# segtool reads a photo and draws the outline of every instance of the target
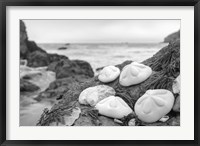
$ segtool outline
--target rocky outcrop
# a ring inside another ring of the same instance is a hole
[[[24,59],[28,51],[27,43],[28,37],[27,36],[25,24],[21,21],[20,22],[20,58],[23,58]]]
[[[28,63],[27,65],[30,67],[37,67],[48,66],[48,70],[50,70],[56,72],[56,77],[59,78],[72,77],[81,75],[85,75],[86,77],[84,78],[93,77],[94,75],[93,71],[89,63],[85,62],[87,61],[75,60],[73,61],[68,59],[68,57],[61,55],[53,54],[49,54],[45,51],[38,47],[36,43],[32,41],[29,41],[27,36],[26,29],[25,25],[23,21],[20,21],[20,58],[22,59],[26,59]]]
[[[74,85],[72,84],[75,84],[82,83],[88,79],[90,78],[88,77],[87,79],[86,76],[82,75],[79,76],[71,77],[70,77],[58,79],[51,83],[47,89],[43,92],[40,93],[35,99],[38,101],[40,101],[44,99],[48,99],[52,101],[53,102],[62,98],[64,93],[68,91],[71,88],[69,87]]]
[[[45,51],[39,47],[37,45],[34,41],[30,41],[28,38],[25,25],[23,21],[21,19],[20,24],[20,59],[26,59],[28,63],[27,65],[30,67],[38,67],[47,66],[51,63],[60,59],[68,59],[67,57],[56,55],[58,54],[49,54]]]
[[[62,78],[78,76],[83,75],[87,77],[93,77],[94,75],[93,71],[90,65],[90,64],[85,61],[77,60],[71,60],[73,61],[69,60],[64,59],[60,60],[56,62],[54,62],[48,66],[48,70],[53,71],[56,73],[56,78],[58,79]]]
[[[27,66],[37,68],[35,67],[40,67],[47,66],[47,70],[52,71],[56,73],[56,78],[57,80],[50,84],[49,88],[47,88],[44,92],[40,93],[38,97],[35,99],[40,100],[46,98],[54,100],[57,98],[59,98],[62,93],[67,91],[69,86],[73,83],[76,82],[80,82],[90,78],[94,76],[94,73],[90,65],[90,64],[85,61],[77,60],[69,60],[68,57],[62,55],[54,54],[49,54],[45,51],[39,47],[37,45],[34,41],[30,41],[28,38],[25,25],[23,21],[20,21],[20,58],[22,59],[26,59],[28,63],[27,62]],[[25,90],[23,85],[22,87],[24,88],[20,91]],[[23,82],[22,80],[22,86],[23,84],[24,80]]]
[[[28,40],[28,38],[25,25],[23,21],[21,19],[20,22],[20,59],[27,59],[29,63],[30,62],[32,61],[29,61],[29,57],[32,52],[37,51],[42,53],[46,53],[46,52],[37,46],[35,42],[31,41]],[[36,66],[39,67],[39,66],[40,65]],[[31,66],[30,64],[29,66]]]
[[[33,92],[39,90],[40,88],[36,85],[26,80],[22,79],[20,79],[20,92]]]
[[[164,40],[164,43],[168,43],[178,40],[176,39],[180,39],[180,30],[176,32],[167,36]]]
[[[58,48],[58,50],[66,50],[68,48],[66,47],[62,47]]]
[[[166,89],[172,92],[172,86],[173,82],[180,73],[180,40],[177,39],[176,41],[163,48],[152,57],[142,62],[144,64],[151,67],[153,72],[149,78],[145,81],[137,85],[133,85],[128,87],[124,87],[119,84],[119,77],[112,82],[108,83],[103,83],[99,81],[97,77],[91,78],[81,83],[73,84],[68,86],[67,90],[63,91],[59,97],[60,101],[51,108],[50,110],[46,109],[42,115],[37,125],[42,126],[46,126],[51,125],[52,122],[57,122],[67,120],[62,118],[65,116],[63,115],[70,114],[73,108],[78,107],[81,109],[81,113],[79,119],[77,119],[74,125],[79,126],[105,126],[119,125],[109,118],[99,115],[98,111],[89,106],[84,106],[79,104],[78,99],[79,95],[84,89],[98,85],[103,85],[101,84],[107,85],[115,89],[116,95],[120,97],[134,110],[134,106],[138,98],[142,96],[147,90],[152,89]],[[129,122],[131,116],[136,118],[136,125],[144,125],[161,126],[165,126],[170,125],[175,126],[180,125],[180,114],[172,111],[168,114],[169,120],[165,122],[156,122],[151,124],[142,122],[133,115],[129,115],[123,119],[121,125],[128,125],[128,120]],[[116,66],[121,70],[126,65],[131,63],[133,61],[127,61],[123,63]],[[104,123],[108,120],[109,122]]]

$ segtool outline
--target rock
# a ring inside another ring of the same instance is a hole
[[[48,54],[50,61],[50,63],[59,62],[57,61],[64,60],[69,60],[68,57],[64,56],[65,55],[52,54]],[[49,63],[49,65],[50,65],[50,64]]]
[[[32,83],[23,79],[20,79],[20,92],[32,92],[36,91],[40,89],[37,85],[35,85]]]
[[[173,111],[178,112],[180,112],[180,94],[176,99],[174,104],[173,107]]]
[[[109,97],[104,99],[97,103],[95,107],[99,112],[100,114],[108,117],[120,119],[129,114],[133,112],[131,108],[127,105],[128,104],[119,97],[115,96],[111,96]]]
[[[174,126],[180,126],[180,115],[177,116],[170,119],[172,120],[169,121],[169,125]]]
[[[113,88],[116,92],[116,96],[121,97],[133,110],[137,100],[149,89],[164,89],[168,90],[172,92],[172,85],[174,80],[180,73],[180,40],[176,40],[176,41],[161,49],[154,55],[150,58],[142,62],[142,64],[149,66],[153,71],[151,75],[148,79],[141,83],[137,85],[124,87],[119,84],[119,79],[109,83],[103,83]],[[62,94],[62,99],[49,110],[50,114],[44,112],[39,121],[38,125],[44,126],[48,126],[52,122],[61,119],[66,112],[62,110],[68,108],[73,102],[77,102],[80,94],[84,89],[102,84],[97,77],[92,77],[83,82],[85,83],[71,85],[69,90],[63,93]],[[91,116],[87,113],[83,112],[90,110],[91,106],[85,106],[83,110],[81,107],[81,112],[79,119],[75,122],[74,126],[88,125],[89,126],[100,126],[102,122],[99,119],[100,116],[97,114]],[[173,111],[167,114],[171,118],[166,122],[160,122],[158,121],[154,123],[147,123],[143,122],[139,125],[150,126],[165,126],[180,125],[180,117],[179,119],[174,116]],[[116,66],[121,70],[125,66],[133,62],[131,61],[126,61]],[[82,105],[78,106],[82,107]]]
[[[77,60],[72,60],[72,61],[64,59],[63,61],[63,59],[59,61],[49,65],[48,67],[48,71],[49,70],[56,72],[56,77],[57,79],[69,77],[73,77],[79,75],[83,75],[87,77],[93,77],[94,75],[94,73],[90,65],[90,64],[85,61]]]
[[[107,117],[101,116],[99,116],[99,120],[101,124],[99,125],[104,126],[121,126],[119,124],[113,121],[113,119]]]
[[[90,78],[83,78],[86,76],[80,76],[82,75],[72,78],[74,77],[71,77],[58,79],[51,83],[48,88],[50,90],[54,90],[60,87],[65,86],[69,86],[74,83],[77,82],[81,83],[87,80],[88,79]]]
[[[39,51],[35,51],[29,54],[27,59],[28,61],[28,66],[33,67],[38,67],[47,66],[49,63],[50,62],[48,54],[44,52]]]
[[[114,81],[120,74],[120,72],[119,68],[118,68],[114,66],[106,66],[108,67],[104,67],[103,70],[102,69],[99,75],[98,74],[98,79],[102,82],[106,83]]]
[[[23,75],[22,78],[22,79],[29,80],[33,80],[31,79],[36,78],[42,76],[42,73],[40,72],[35,72],[37,73],[32,73]]]
[[[173,93],[178,94],[180,93],[180,85],[181,87],[180,75],[174,80],[172,88],[173,89]]]
[[[166,37],[165,36],[164,42],[167,43],[173,42],[177,40],[178,39],[180,39],[180,30],[176,32],[171,34]]]
[[[42,52],[47,54],[47,52],[42,49],[41,48],[37,46],[37,44],[33,41],[28,40],[26,43],[27,43],[28,50],[28,54],[33,52],[36,51]]]
[[[20,59],[20,65],[23,66],[27,66],[27,60],[24,60]]]
[[[28,66],[33,67],[45,66],[43,65],[44,63],[44,57],[47,63],[49,61],[47,56],[49,55],[45,51],[38,47],[36,43],[33,41],[29,41],[28,38],[25,25],[23,21],[20,20],[20,59],[26,59],[28,62]],[[38,59],[37,54],[39,54],[42,59],[40,64],[40,60],[41,59],[37,60]],[[34,58],[35,56],[36,58]],[[33,53],[34,52],[36,53]]]
[[[80,84],[84,82],[89,79],[84,76],[80,75],[81,76],[70,77],[58,79],[54,80],[56,81],[51,82],[49,86],[45,91],[40,93],[35,99],[38,101],[40,101],[44,99],[47,99],[51,101],[54,101],[62,99],[62,98],[64,94],[65,93],[69,90],[70,90],[71,87],[76,86],[78,85],[76,84]]]
[[[174,98],[173,94],[169,91],[164,89],[158,89],[154,90],[148,90],[143,96],[138,99],[135,105],[135,112],[139,119],[145,122],[150,123],[155,122],[157,121],[170,112],[173,106],[174,102]]]
[[[24,22],[20,20],[20,58],[25,59],[23,58],[27,58],[25,57],[28,52],[28,48],[26,42],[27,44],[28,38],[26,31],[26,28]]]
[[[89,110],[84,108],[81,113],[80,118],[75,121],[74,126],[121,126],[117,123],[115,123],[113,119],[107,117],[101,116],[98,115],[98,111],[93,109],[89,109]]]
[[[135,62],[132,63],[124,67],[120,75],[120,77],[119,81],[122,86],[129,86],[141,83],[142,82],[149,78],[149,77],[152,73],[152,72],[151,68],[145,65]]]
[[[20,21],[20,58],[22,59],[26,59],[28,62],[28,66],[31,67],[36,67],[49,66],[49,70],[56,71],[55,66],[64,63],[63,66],[62,65],[58,67],[59,69],[58,73],[57,71],[58,77],[59,78],[61,78],[70,76],[74,73],[79,75],[83,73],[85,75],[91,77],[95,76],[94,75],[93,71],[89,63],[82,61],[79,60],[71,61],[66,56],[54,54],[49,54],[45,51],[39,47],[38,48],[37,44],[33,41],[28,40],[26,29],[25,25],[23,21]],[[61,68],[63,67],[65,69],[62,70]],[[70,69],[69,71],[65,70],[66,69]]]
[[[94,106],[99,102],[104,99],[110,96],[116,95],[115,94],[115,90],[111,87],[104,85],[97,85],[99,86],[90,87],[82,91],[79,97],[79,103],[82,104],[87,105]]]
[[[62,47],[58,48],[58,50],[66,50],[68,48],[66,47]]]
[[[96,68],[96,72],[98,73],[105,67],[98,67],[100,68]]]

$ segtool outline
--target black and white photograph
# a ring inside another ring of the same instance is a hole
[[[180,114],[181,110],[180,105],[180,86],[181,82],[180,71],[180,45],[181,21],[178,19],[22,19],[19,21],[20,29],[20,56],[19,65],[20,75],[19,126],[181,126]]]

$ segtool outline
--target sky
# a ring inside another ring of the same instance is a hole
[[[120,43],[124,42],[137,43],[156,43],[163,42],[164,38],[168,35],[179,30],[180,28],[180,20],[114,20],[108,19],[110,20],[24,20],[28,34],[29,40],[33,40],[39,43]]]

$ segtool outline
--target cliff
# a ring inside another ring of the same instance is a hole
[[[176,32],[171,34],[164,38],[164,42],[167,43],[175,41],[178,39],[180,39],[180,30]]]

